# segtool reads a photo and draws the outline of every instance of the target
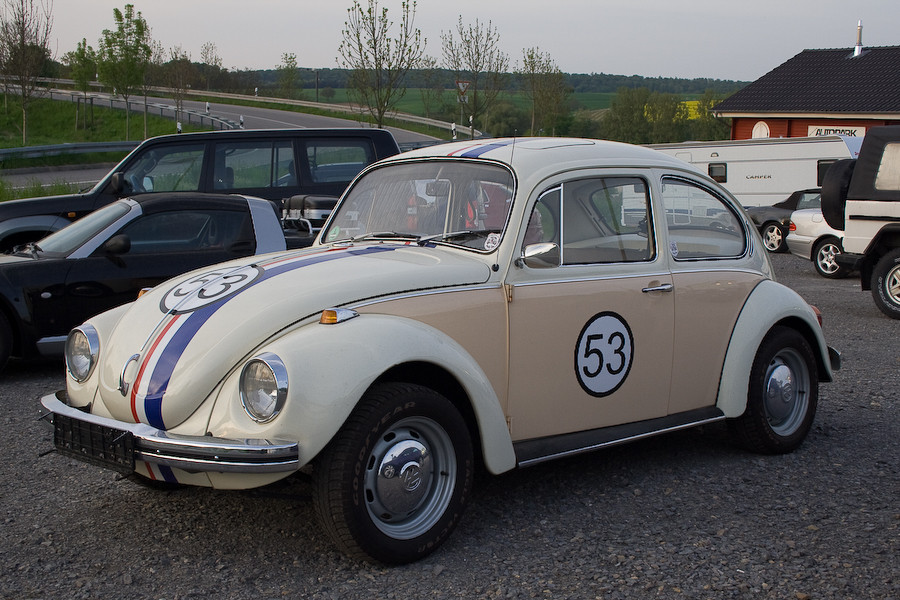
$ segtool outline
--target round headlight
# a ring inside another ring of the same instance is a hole
[[[288,383],[287,370],[279,357],[270,353],[265,353],[254,358],[247,362],[243,368],[240,378],[240,393],[242,405],[250,417],[260,423],[269,421],[275,417],[283,407],[288,391]]]
[[[86,324],[72,330],[67,337],[65,352],[65,356],[67,371],[74,380],[80,383],[88,379],[92,373],[96,365],[100,347],[98,334],[93,326]]]

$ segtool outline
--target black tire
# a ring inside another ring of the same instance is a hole
[[[900,319],[900,247],[889,252],[880,258],[872,272],[871,285],[871,290],[876,306],[886,315],[895,319]]]
[[[316,459],[313,469],[313,479],[315,506],[323,529],[337,546],[351,557],[391,564],[409,563],[427,556],[444,542],[460,520],[471,494],[474,468],[473,450],[468,428],[460,413],[445,397],[424,386],[400,383],[386,383],[374,386],[365,395],[335,437]]]
[[[13,342],[12,330],[6,317],[2,314],[0,314],[0,372],[2,372],[6,366],[12,352]]]
[[[786,251],[785,232],[783,227],[780,223],[774,222],[767,222],[761,229],[762,238],[765,246],[768,251],[774,253],[780,253]]]
[[[819,275],[826,278],[835,279],[845,278],[849,273],[849,269],[845,266],[839,264],[834,257],[843,253],[841,242],[835,238],[826,238],[817,242],[813,250],[812,259],[813,264],[816,271]]]
[[[817,407],[818,385],[817,363],[810,345],[798,331],[786,327],[776,326],[765,337],[758,350],[751,369],[746,410],[742,416],[730,421],[729,425],[739,441],[747,448],[753,451],[766,454],[779,454],[793,451],[802,443],[811,428]]]
[[[823,177],[821,196],[821,209],[826,222],[834,229],[840,231],[844,231],[845,206],[850,183],[856,163],[856,159],[844,159],[837,161],[830,166]]]

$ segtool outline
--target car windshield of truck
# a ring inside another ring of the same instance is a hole
[[[376,239],[410,239],[423,245],[434,243],[449,244],[487,252],[492,251],[498,246],[507,222],[514,192],[514,181],[511,173],[500,165],[471,161],[438,160],[426,162],[391,164],[369,172],[357,182],[339,205],[323,239],[328,243]]]
[[[91,213],[58,231],[38,241],[35,250],[45,254],[67,256],[129,212],[131,208],[128,203],[119,201],[101,208]]]

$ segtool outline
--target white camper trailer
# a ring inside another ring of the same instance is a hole
[[[792,138],[766,138],[701,142],[690,142],[650,145],[650,147],[698,166],[726,188],[745,206],[768,206],[785,199],[796,190],[820,187],[825,171],[836,160],[858,157],[862,138],[829,135],[818,137]]]

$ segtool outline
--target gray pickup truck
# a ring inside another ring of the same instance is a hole
[[[156,192],[238,193],[271,200],[285,213],[288,229],[293,228],[295,237],[304,238],[310,243],[339,196],[360,170],[368,164],[401,152],[390,132],[381,129],[363,128],[298,129],[276,130],[233,130],[161,136],[145,140],[90,190],[77,194],[0,202],[0,251],[7,251],[19,245],[38,240],[101,207],[121,198]]]

